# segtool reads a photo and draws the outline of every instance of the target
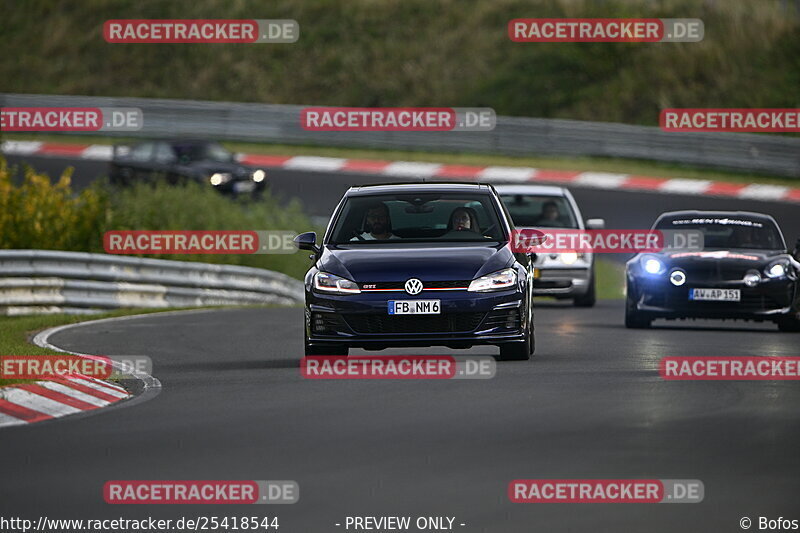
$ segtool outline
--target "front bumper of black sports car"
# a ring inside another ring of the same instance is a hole
[[[628,290],[635,304],[635,310],[638,315],[651,318],[693,318],[763,320],[777,320],[796,313],[795,302],[795,282],[789,279],[773,280],[766,280],[753,287],[749,287],[742,281],[715,281],[675,286],[666,279],[648,279],[643,277],[634,279],[632,284],[629,277]],[[695,288],[740,289],[741,301],[697,301],[689,298],[690,291]]]

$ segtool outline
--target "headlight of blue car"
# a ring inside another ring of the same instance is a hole
[[[514,268],[507,268],[481,277],[474,280],[470,284],[468,291],[473,292],[488,292],[507,289],[513,287],[517,282],[517,274]]]
[[[325,272],[317,272],[313,279],[314,289],[321,292],[344,295],[349,294],[357,294],[361,292],[357,284],[351,280]]]

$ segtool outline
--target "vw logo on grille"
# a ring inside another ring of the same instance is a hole
[[[421,281],[415,278],[410,278],[412,279],[407,280],[404,287],[406,292],[410,295],[415,295],[420,293],[423,289],[423,285]]]

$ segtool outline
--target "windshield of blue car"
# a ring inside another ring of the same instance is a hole
[[[698,230],[704,232],[704,249],[748,249],[781,250],[786,247],[779,229],[772,220],[725,217],[701,217],[666,219],[658,222],[654,229],[661,230]]]
[[[330,244],[363,244],[419,242],[448,242],[465,243],[474,242],[489,243],[502,241],[504,233],[493,198],[489,194],[451,193],[424,193],[420,194],[391,194],[348,197],[331,233]]]
[[[213,143],[207,144],[199,144],[173,145],[173,150],[179,159],[195,162],[196,161],[207,161],[228,163],[234,160],[233,154],[220,145]]]
[[[506,206],[516,227],[533,227],[566,228],[577,229],[578,225],[571,206],[565,197],[560,196],[514,194],[502,194],[501,199]]]

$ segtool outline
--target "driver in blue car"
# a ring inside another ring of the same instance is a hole
[[[365,218],[364,232],[350,240],[382,240],[395,239],[400,238],[391,232],[391,221],[388,207],[383,203],[377,203],[370,206],[367,210]]]

